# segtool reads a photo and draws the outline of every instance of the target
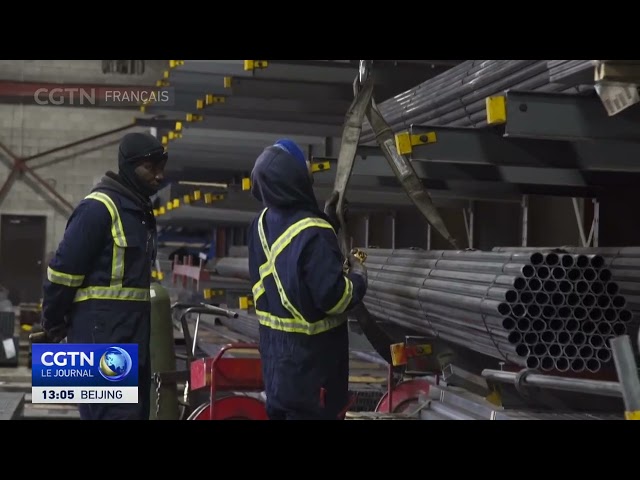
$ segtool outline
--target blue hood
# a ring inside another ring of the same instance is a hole
[[[312,181],[306,168],[303,164],[281,148],[271,146],[266,148],[257,159],[251,173],[252,195],[266,207],[271,208],[307,210],[315,213],[324,216],[320,210],[312,186]]]

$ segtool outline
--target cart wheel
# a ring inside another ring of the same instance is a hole
[[[417,403],[420,395],[425,395],[429,394],[430,384],[422,379],[412,379],[400,383],[393,389],[392,398],[392,406],[391,411],[394,413],[403,413],[414,407]],[[388,392],[383,395],[375,409],[375,412],[389,412],[389,401]]]
[[[200,405],[191,413],[187,419],[188,421],[193,420],[209,420],[209,402]]]
[[[197,407],[186,420],[268,420],[264,403],[260,400],[249,396],[229,396],[216,400],[215,415],[213,419],[210,416],[210,403],[208,402]]]

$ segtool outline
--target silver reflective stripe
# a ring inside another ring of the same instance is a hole
[[[277,330],[294,333],[299,333],[309,335],[319,334],[330,330],[345,322],[347,319],[346,315],[328,317],[315,323],[311,323],[291,318],[285,318],[277,317],[267,312],[255,309],[258,317],[259,323],[272,329]]]
[[[52,283],[53,283],[69,287],[77,287],[81,286],[84,280],[85,276],[83,275],[74,275],[61,272],[48,267],[47,270],[47,279]]]
[[[74,301],[79,302],[91,299],[113,300],[146,301],[150,299],[150,290],[141,288],[118,288],[93,286],[84,288],[78,290]]]

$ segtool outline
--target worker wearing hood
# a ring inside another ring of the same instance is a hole
[[[251,174],[252,194],[265,207],[250,225],[248,239],[250,271],[255,309],[260,323],[260,347],[269,419],[343,419],[348,403],[349,343],[345,312],[362,301],[367,289],[366,269],[356,258],[350,259],[351,269],[345,275],[344,262],[330,213],[332,205],[326,205],[325,212],[320,209],[312,187],[313,182],[310,166],[301,149],[291,140],[283,139],[266,148],[257,159]]]
[[[149,420],[151,377],[150,352],[150,287],[152,266],[156,255],[156,225],[150,197],[157,192],[163,181],[167,155],[161,143],[149,133],[131,133],[124,136],[119,145],[118,172],[108,172],[74,210],[67,223],[64,235],[47,269],[47,278],[44,283],[42,313],[42,338],[32,340],[55,344],[66,338],[69,343],[92,344],[138,344],[138,403],[121,403],[113,404],[79,403],[80,418],[92,420],[111,419]]]

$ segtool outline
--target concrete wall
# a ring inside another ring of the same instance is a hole
[[[0,141],[17,156],[28,156],[54,148],[132,123],[137,112],[133,110],[100,109],[92,107],[49,106],[0,104]],[[88,193],[90,188],[107,170],[117,168],[117,143],[125,131],[35,160],[29,165],[66,199],[74,206]],[[69,83],[94,83],[131,85],[138,84],[153,85],[162,75],[164,64],[153,61],[147,63],[145,75],[102,74],[101,60],[69,61],[43,60],[1,60],[0,65],[0,80]],[[12,213],[45,215],[47,219],[47,235],[46,248],[48,252],[55,249],[64,232],[66,217],[55,210],[50,202],[25,182],[24,178],[16,181],[0,207],[0,214]],[[0,184],[4,183],[9,171],[9,160],[0,150]]]
[[[30,82],[77,83],[142,85],[154,85],[156,81],[162,77],[162,71],[168,68],[165,60],[145,60],[145,69],[143,75],[127,75],[112,73],[102,73],[102,60],[0,60],[0,80],[8,80]]]

